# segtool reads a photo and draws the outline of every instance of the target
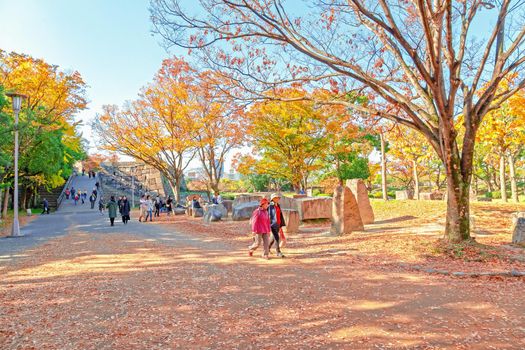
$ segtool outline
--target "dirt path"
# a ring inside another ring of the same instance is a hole
[[[140,235],[126,233],[124,227],[108,235],[96,226],[88,232],[77,230],[32,249],[25,257],[0,264],[0,349],[164,349],[179,348],[202,349],[439,349],[525,349],[525,307],[523,279],[462,279],[426,275],[400,269],[387,262],[383,264],[357,251],[324,250],[318,253],[305,254],[291,248],[289,258],[266,261],[255,257],[249,258],[238,242],[217,242],[202,236],[183,238],[183,234],[171,234],[166,226],[145,224],[126,228],[132,231],[141,231]]]

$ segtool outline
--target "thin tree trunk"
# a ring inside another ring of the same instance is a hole
[[[507,202],[508,201],[506,192],[505,165],[505,156],[502,154],[500,158],[500,184],[501,198],[503,202]]]
[[[508,158],[509,167],[510,171],[510,178],[511,184],[512,200],[515,202],[519,202],[518,195],[516,179],[515,172],[515,166],[513,156],[511,153]]]
[[[413,168],[414,186],[414,199],[418,200],[420,199],[419,194],[419,179],[417,169],[417,164],[415,160],[413,160],[412,163]]]
[[[9,188],[5,188],[4,191],[4,199],[3,203],[2,214],[3,218],[7,218],[7,214],[9,201],[10,194],[9,193]]]
[[[387,183],[386,162],[385,143],[384,134],[380,132],[381,150],[381,169],[382,191],[382,196],[384,201],[388,200],[387,187]]]
[[[24,186],[22,194],[21,206],[24,211],[27,209],[27,200],[28,188]]]

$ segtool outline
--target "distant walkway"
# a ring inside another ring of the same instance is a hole
[[[26,236],[17,238],[0,238],[0,263],[12,261],[31,254],[31,250],[51,239],[80,231],[93,234],[116,234],[127,233],[137,235],[139,239],[146,241],[154,241],[171,246],[183,244],[187,246],[203,249],[219,250],[223,252],[228,250],[228,245],[221,241],[221,239],[203,241],[197,237],[177,232],[168,224],[146,223],[138,223],[138,213],[132,213],[131,221],[127,225],[123,225],[118,216],[114,227],[110,227],[107,210],[102,216],[98,209],[98,198],[94,209],[90,208],[89,199],[82,205],[80,200],[75,206],[73,199],[64,199],[57,211],[48,215],[41,215],[21,229],[21,233]],[[78,176],[72,179],[72,186],[77,190],[86,191],[90,195],[97,180],[86,177]]]
[[[89,198],[95,185],[97,181],[96,179],[85,176],[77,175],[72,180],[70,189],[73,188],[78,192],[79,191],[86,192],[88,196],[84,204],[81,204],[81,200],[78,201],[77,206],[72,199],[64,199],[61,204],[57,211],[57,212],[61,214],[70,213],[78,213],[89,212],[91,211],[90,206]],[[97,199],[97,210],[98,208],[98,197]]]
[[[80,199],[76,206],[72,199],[64,199],[57,211],[48,215],[42,215],[25,226],[21,228],[21,233],[25,237],[9,238],[0,238],[0,262],[4,261],[8,261],[18,257],[24,257],[27,253],[25,250],[32,248],[53,238],[68,234],[70,228],[87,225],[97,220],[101,220],[101,216],[98,211],[98,205],[94,210],[90,209],[89,197],[96,182],[95,179],[80,175],[72,179],[71,186],[77,190],[86,191],[88,194],[88,198],[82,206]]]

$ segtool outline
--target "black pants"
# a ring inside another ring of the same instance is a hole
[[[130,219],[128,215],[122,215],[122,221],[124,224],[128,224],[127,223],[129,220]]]
[[[276,243],[276,251],[277,253],[281,253],[279,245],[280,241],[279,233],[280,229],[279,228],[271,227],[272,234],[274,238],[275,239],[271,241],[270,244],[269,248],[271,249],[274,243]]]
[[[111,227],[112,226],[114,226],[114,222],[115,218],[110,218]]]
[[[48,208],[44,208],[42,214],[49,214],[50,212],[49,213],[49,208],[47,207]]]
[[[91,203],[91,209],[94,209],[95,202],[93,201],[89,202]]]

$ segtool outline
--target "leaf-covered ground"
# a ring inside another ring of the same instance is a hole
[[[507,254],[510,232],[503,230],[504,219],[494,219],[509,214],[514,208],[477,206],[478,223],[494,223],[495,229],[477,237],[481,245],[471,254],[467,245],[449,253],[438,242],[440,232],[430,233],[443,213],[437,208],[430,220],[429,210],[408,202],[406,209],[391,203],[384,211],[376,207],[377,224],[369,226],[365,232],[334,238],[323,236],[328,226],[321,224],[304,225],[299,234],[289,238],[285,259],[248,257],[246,247],[249,241],[247,224],[230,221],[206,225],[199,219],[177,217],[144,224],[130,224],[128,233],[96,232],[72,230],[69,235],[52,240],[26,252],[25,257],[0,265],[0,349],[9,349],[370,349],[525,349],[525,278],[462,278],[430,274],[410,269],[410,263],[459,270],[490,270],[523,269],[523,263]],[[144,235],[146,225],[164,232],[175,231],[195,238],[191,245],[169,236]],[[496,254],[479,259],[481,249],[495,249]],[[519,247],[511,247],[516,257],[523,255]]]

